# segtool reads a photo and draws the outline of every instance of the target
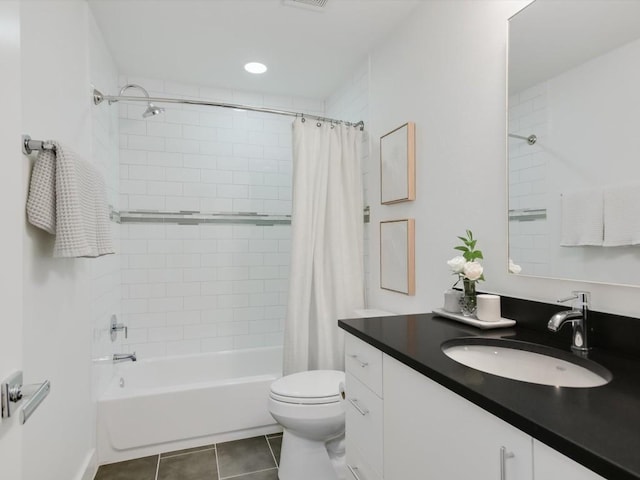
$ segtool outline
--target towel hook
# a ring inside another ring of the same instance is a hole
[[[46,142],[38,140],[32,140],[30,136],[25,134],[26,135],[22,135],[22,150],[23,154],[28,155],[34,151],[41,150],[55,150],[55,145],[50,142]]]

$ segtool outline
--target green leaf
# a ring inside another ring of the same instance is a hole
[[[473,261],[473,252],[469,252],[469,251],[465,253],[464,252],[463,257],[464,257],[466,261],[471,262],[469,261]]]
[[[473,249],[474,249],[477,242],[477,240],[472,240],[470,243],[470,248]]]
[[[458,236],[457,238],[464,242],[466,245],[468,241],[468,239],[464,237]]]
[[[469,240],[473,240],[473,235],[471,230],[466,230],[467,235],[469,239]]]
[[[464,252],[469,252],[469,249],[467,247],[461,246],[457,246],[453,248],[455,249]]]
[[[481,251],[478,250],[473,252],[474,258],[475,259],[483,259],[483,255]]]

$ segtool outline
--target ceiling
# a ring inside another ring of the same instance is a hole
[[[627,43],[640,38],[640,1],[618,0],[595,1],[573,0],[556,1],[552,0],[539,0],[532,3],[509,20],[509,94],[515,93],[554,77],[589,60]]]
[[[286,95],[325,99],[365,60],[368,52],[425,0],[329,0],[322,11],[286,5],[282,0],[87,0],[121,73],[186,83]],[[244,71],[243,66],[250,61],[260,61],[270,68],[264,75],[253,75]]]

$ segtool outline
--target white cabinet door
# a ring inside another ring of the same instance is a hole
[[[383,363],[384,429],[384,478],[390,480],[502,480],[532,480],[532,438],[417,372],[384,354]],[[508,457],[501,461],[501,450],[503,446]],[[501,477],[501,462],[505,468],[504,477]]]
[[[349,479],[362,480],[378,480],[382,478],[383,470],[383,402],[381,398],[382,392],[382,352],[374,347],[351,335],[347,334],[345,338],[345,346],[346,386],[345,390],[346,412],[346,443],[347,467],[350,472]]]
[[[346,378],[346,445],[347,451],[357,448],[372,469],[381,477],[383,470],[383,401],[364,385],[348,372]]]
[[[559,479],[566,480],[605,480],[604,478],[544,444],[536,440],[533,440],[533,460],[535,480],[555,480]]]
[[[381,351],[350,334],[345,334],[345,370],[354,376],[378,396],[382,398],[382,353]]]

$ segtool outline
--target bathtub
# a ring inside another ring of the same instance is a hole
[[[153,454],[282,431],[266,409],[270,384],[282,375],[282,347],[266,347],[260,348],[143,360],[118,364],[114,376],[97,406],[97,434],[98,460],[100,464],[116,462]]]

